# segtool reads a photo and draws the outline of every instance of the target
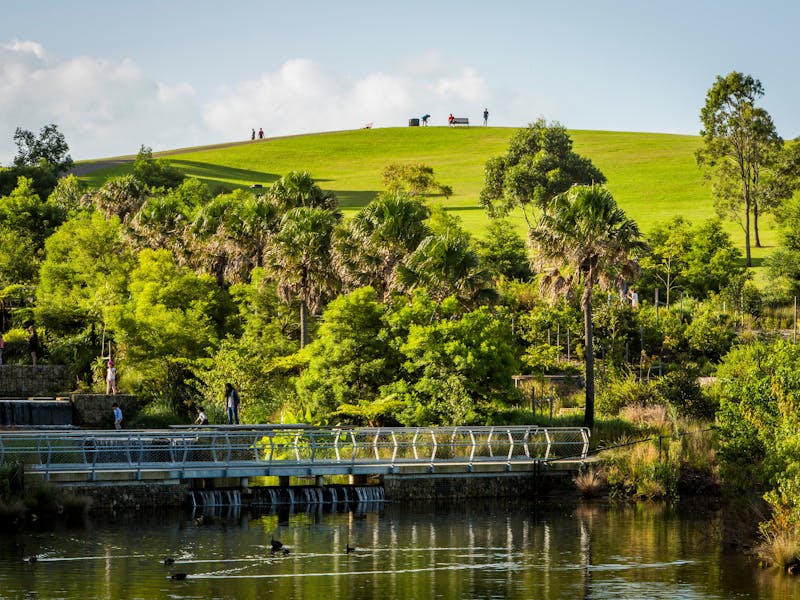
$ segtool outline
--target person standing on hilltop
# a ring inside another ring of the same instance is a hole
[[[258,134],[259,139],[263,139],[264,137],[264,133],[262,128],[260,128]]]
[[[256,134],[254,127],[251,131],[251,140],[255,140]]]
[[[483,122],[484,126],[487,126],[488,124],[488,119],[489,113],[488,108],[485,108],[483,112]]]

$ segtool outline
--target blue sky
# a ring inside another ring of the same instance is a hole
[[[798,54],[795,29],[800,21],[800,3],[785,1],[589,0],[401,1],[141,0],[135,3],[104,0],[0,0],[0,164],[7,164],[17,152],[12,137],[17,126],[37,132],[47,123],[58,123],[76,160],[135,153],[142,143],[158,150],[241,139],[261,126],[269,136],[360,127],[370,121],[375,127],[404,126],[409,118],[430,112],[433,124],[443,124],[449,112],[478,121],[484,106],[489,108],[491,125],[520,127],[540,117],[561,122],[568,128],[696,134],[700,128],[698,114],[714,78],[736,69],[760,79],[766,92],[760,103],[771,114],[782,137],[800,137]]]

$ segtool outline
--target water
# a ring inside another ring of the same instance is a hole
[[[0,533],[0,598],[58,598],[87,600],[97,598],[274,598],[291,599],[343,598],[362,599],[624,599],[800,599],[800,581],[756,568],[735,550],[725,550],[724,532],[737,525],[719,512],[680,509],[654,504],[610,506],[603,504],[535,504],[519,501],[495,501],[445,505],[364,503],[355,505],[310,504],[307,512],[287,505],[259,514],[238,506],[203,506],[203,512],[95,518],[78,527],[19,534]],[[289,548],[289,554],[271,552],[270,540],[273,536]],[[170,579],[175,573],[186,573],[186,580]],[[176,560],[171,566],[163,563],[168,555]],[[347,554],[347,544],[357,549]],[[33,554],[37,562],[24,561]]]

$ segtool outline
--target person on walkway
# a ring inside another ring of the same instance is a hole
[[[38,335],[34,326],[32,324],[27,328],[30,335],[28,341],[28,347],[31,357],[32,365],[36,366],[39,349]]]
[[[485,108],[483,112],[483,122],[484,126],[487,126],[488,125],[488,121],[489,113],[488,108]]]
[[[107,386],[106,389],[106,395],[117,395],[116,376],[116,368],[113,361],[109,359],[107,364],[106,381]]]
[[[238,408],[240,399],[237,390],[233,387],[231,383],[225,383],[225,398],[228,417],[228,424],[239,424]]]
[[[631,303],[631,307],[634,309],[638,309],[639,305],[639,299],[638,294],[632,286],[628,292],[627,296]]]
[[[112,404],[114,420],[114,425],[116,430],[121,430],[122,426],[123,416],[122,410],[116,402]]]
[[[202,406],[198,408],[198,415],[195,420],[195,424],[202,425],[208,425],[209,421],[207,417],[203,407]]]

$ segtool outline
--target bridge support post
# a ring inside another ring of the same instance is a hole
[[[240,488],[243,489],[248,489],[249,485],[249,478],[245,477],[241,478],[240,479]]]
[[[290,477],[288,476],[279,476],[278,478],[279,482],[279,486],[282,488],[288,488],[290,485]]]
[[[318,487],[323,487],[324,485],[324,476],[320,475],[316,475],[318,476],[315,476],[315,486]]]
[[[359,475],[351,474],[349,477],[349,481],[350,485],[363,486],[367,484],[367,475]]]

